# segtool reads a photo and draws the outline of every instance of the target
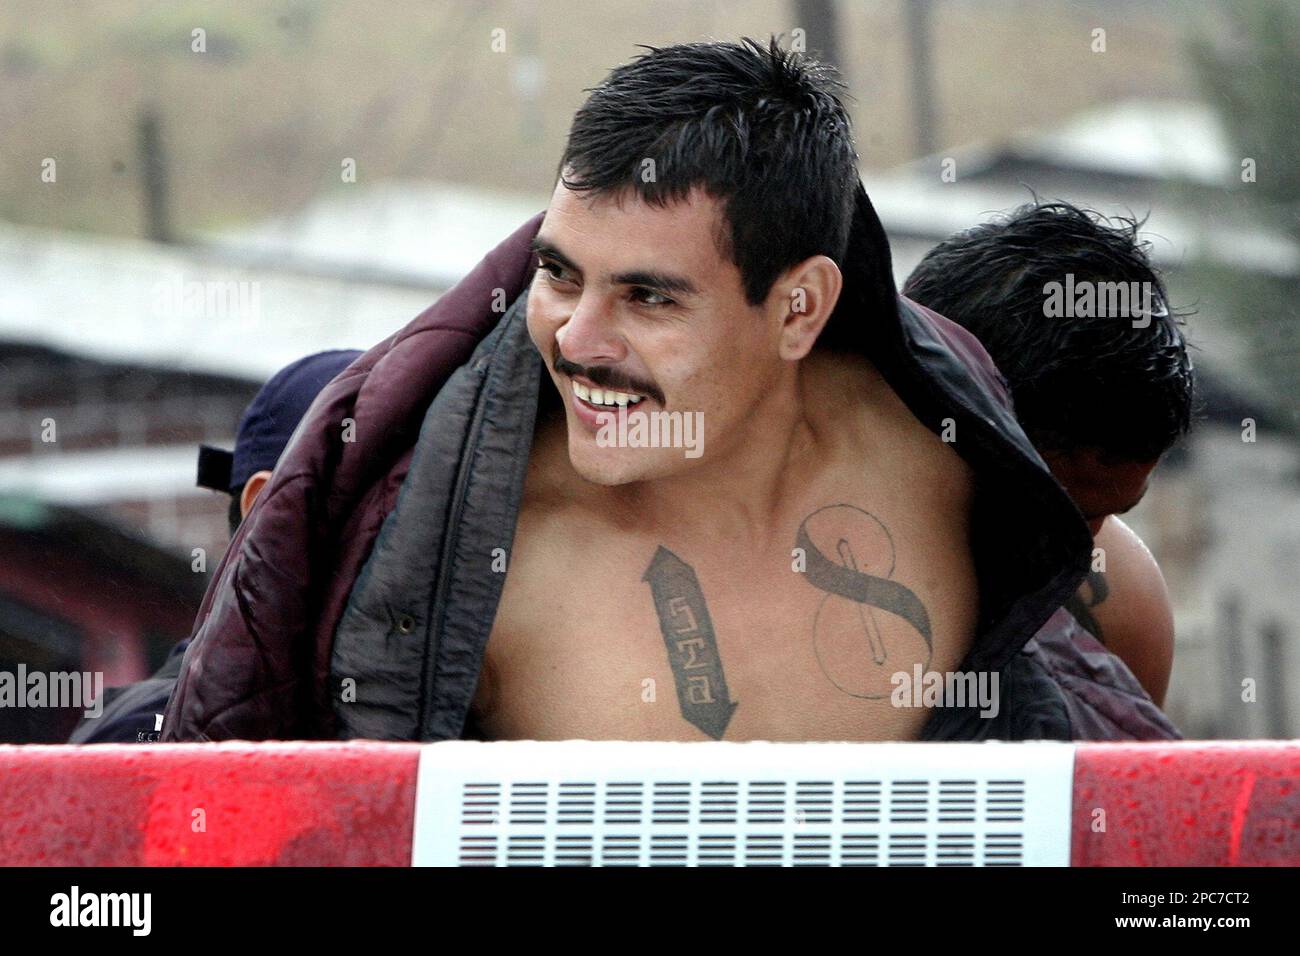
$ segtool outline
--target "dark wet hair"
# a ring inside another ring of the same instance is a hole
[[[833,69],[803,55],[782,50],[773,36],[766,49],[758,41],[693,43],[656,48],[613,70],[576,113],[556,176],[567,188],[622,196],[631,188],[648,204],[661,207],[683,199],[697,186],[720,202],[724,220],[717,240],[720,256],[738,266],[749,306],[763,303],[781,272],[818,253],[843,266],[859,177],[849,118],[840,98],[844,86]],[[652,180],[643,175],[648,159],[654,163]]]
[[[969,329],[980,339],[1008,381],[1022,427],[1040,451],[1064,451],[1087,445],[1120,460],[1150,461],[1167,451],[1190,428],[1194,385],[1182,318],[1168,308],[1165,286],[1149,261],[1149,243],[1137,239],[1142,222],[1126,217],[1108,217],[1061,202],[1033,202],[1000,219],[956,235],[932,249],[908,278],[902,293]],[[1131,315],[1102,315],[1094,308],[1092,317],[1056,317],[1046,314],[1049,283],[1064,284],[1069,273],[1075,283],[1151,283],[1153,313],[1146,328],[1135,328]]]

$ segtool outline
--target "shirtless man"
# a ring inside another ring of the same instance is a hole
[[[951,237],[926,255],[906,282],[904,294],[968,328],[978,336],[1008,380],[1022,425],[1055,475],[1076,502],[1105,558],[1105,571],[1091,571],[1076,597],[1065,604],[1083,627],[1122,659],[1157,704],[1163,705],[1172,665],[1174,631],[1168,591],[1157,563],[1140,538],[1118,517],[1139,504],[1159,460],[1190,427],[1193,390],[1192,365],[1178,318],[1165,307],[1166,291],[1137,238],[1138,222],[1104,218],[1065,203],[1025,205],[1005,218]],[[1151,290],[1152,315],[1088,315],[1076,308],[1066,317],[1045,311],[1053,285],[1064,289],[1067,273],[1075,290],[1087,283],[1137,283]]]
[[[747,41],[662,47],[614,70],[576,114],[548,210],[519,227],[451,292],[336,378],[299,429],[210,590],[164,723],[164,740],[330,736],[384,739],[922,740],[1171,738],[1177,734],[1124,670],[1095,669],[1070,642],[1031,646],[1031,639],[1083,579],[1091,540],[1080,516],[1016,422],[992,362],[972,334],[896,295],[884,231],[861,184],[847,114],[824,67],[778,46]],[[632,440],[649,419],[657,435],[665,417],[677,422],[676,442]],[[338,420],[354,420],[353,442],[339,441]]]
[[[472,713],[488,738],[702,739],[860,740],[916,738],[927,713],[890,706],[890,676],[920,663],[940,672],[956,669],[971,643],[978,607],[967,525],[972,491],[971,470],[951,446],[919,422],[865,358],[822,350],[817,342],[841,294],[845,201],[857,179],[852,145],[843,126],[814,149],[796,138],[751,142],[800,172],[798,184],[750,173],[730,207],[732,217],[763,206],[785,229],[764,237],[737,231],[726,204],[697,187],[656,206],[637,190],[572,190],[573,165],[593,160],[574,140],[534,246],[539,258],[527,303],[528,330],[561,400],[540,414],[511,561]],[[598,419],[629,403],[635,413],[703,412],[704,452],[692,459],[679,448],[604,447]],[[801,540],[837,561],[897,582],[883,610],[828,596],[797,570]],[[657,158],[665,171],[692,158],[654,145],[652,129],[582,172],[589,182],[640,168],[639,156]],[[818,126],[843,119],[839,105],[812,86]],[[750,243],[744,270],[727,253],[728,235]],[[605,123],[635,132],[611,94]],[[813,207],[796,216],[791,204],[807,201]]]

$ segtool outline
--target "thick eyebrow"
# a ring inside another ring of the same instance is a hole
[[[635,270],[617,274],[612,277],[613,284],[639,286],[659,292],[683,296],[698,296],[699,292],[694,283],[686,277],[652,270]],[[572,272],[581,275],[582,271],[573,261],[553,244],[539,236],[531,241],[530,248],[533,253],[553,260]]]

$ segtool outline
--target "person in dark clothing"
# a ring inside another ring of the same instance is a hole
[[[233,452],[201,444],[199,451],[197,485],[230,495],[228,522],[232,538],[265,486],[294,430],[323,387],[362,354],[359,350],[333,350],[313,354],[288,365],[265,383],[241,416]],[[105,705],[99,717],[82,719],[69,739],[69,743],[115,743],[148,742],[158,739],[162,714],[179,674],[189,637],[177,643],[157,672],[142,682],[105,690]]]
[[[1125,662],[1157,704],[1163,703],[1172,664],[1174,632],[1168,593],[1158,565],[1139,537],[1118,517],[1141,501],[1157,463],[1190,428],[1194,394],[1193,368],[1179,316],[1168,307],[1165,285],[1149,260],[1148,245],[1138,239],[1139,221],[1109,217],[1062,202],[1033,203],[943,241],[926,255],[906,281],[903,294],[966,327],[978,337],[1008,381],[1018,419],[1048,465],[1080,509],[1094,537],[1099,556],[1080,590],[1064,604],[1079,624]]]

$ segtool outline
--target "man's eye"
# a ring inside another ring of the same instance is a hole
[[[643,304],[654,306],[669,306],[675,304],[674,301],[660,294],[648,289],[639,288],[633,291],[633,296],[643,296]]]
[[[553,279],[558,280],[563,280],[564,278],[561,274],[563,271],[563,267],[555,263],[543,261],[539,261],[538,269],[544,271]]]

